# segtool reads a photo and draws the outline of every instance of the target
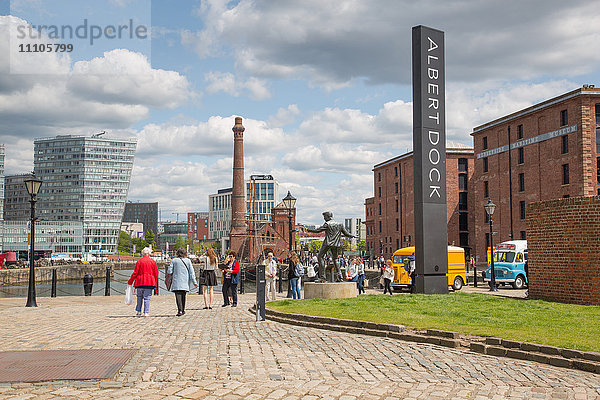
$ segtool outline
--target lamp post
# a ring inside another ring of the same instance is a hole
[[[496,206],[489,198],[488,203],[483,206],[489,218],[490,234],[490,268],[491,276],[490,287],[490,291],[494,292],[498,290],[496,286],[495,277],[494,261],[493,240],[492,216],[495,210]]]
[[[34,175],[30,176],[24,180],[27,191],[31,198],[30,200],[31,206],[31,217],[30,224],[31,228],[30,243],[30,266],[29,275],[28,294],[26,307],[37,307],[35,287],[35,272],[34,268],[35,248],[35,209],[36,197],[40,188],[42,181]]]
[[[292,249],[292,210],[295,206],[296,200],[291,194],[289,190],[285,198],[282,200],[285,206],[288,210],[288,219],[289,241],[289,249],[288,260],[290,260]],[[288,289],[287,298],[292,298],[291,289],[291,285],[288,281]],[[288,261],[288,269],[290,264]]]

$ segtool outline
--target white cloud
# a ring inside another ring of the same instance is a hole
[[[242,0],[234,6],[227,7],[227,1],[204,1],[197,14],[202,17],[205,28],[199,32],[188,32],[185,39],[202,58],[212,56],[230,48],[237,66],[258,77],[305,79],[328,90],[345,86],[360,78],[373,83],[409,83],[411,63],[411,27],[426,21],[428,25],[445,31],[447,73],[449,80],[479,81],[494,78],[511,80],[538,77],[548,74],[571,76],[591,72],[600,61],[600,52],[592,51],[600,39],[600,15],[594,2],[579,0],[567,2],[560,0],[533,1],[526,3],[510,0],[506,2],[466,2],[461,0],[416,3],[410,0],[339,1],[305,0],[277,2]],[[216,42],[221,44],[216,52]]]
[[[299,107],[295,104],[291,104],[286,108],[279,108],[276,114],[270,117],[268,121],[268,125],[275,127],[281,127],[293,123],[296,119],[301,113]]]
[[[266,81],[252,77],[245,81],[238,80],[232,73],[214,72],[210,72],[205,75],[205,80],[209,83],[205,90],[209,93],[216,93],[222,91],[232,96],[237,97],[244,95],[256,100],[262,100],[272,97],[269,91],[266,87]]]

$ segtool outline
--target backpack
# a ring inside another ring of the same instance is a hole
[[[304,273],[304,268],[302,264],[301,263],[297,263],[295,267],[295,275],[299,277],[303,276],[305,272]]]

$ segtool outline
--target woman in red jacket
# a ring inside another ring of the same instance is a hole
[[[158,268],[156,263],[150,256],[152,251],[148,246],[142,250],[142,258],[137,261],[135,268],[128,282],[129,285],[133,284],[134,280],[137,296],[136,315],[141,316],[142,300],[144,304],[144,316],[148,317],[149,313],[150,300],[153,291],[156,287],[158,278]]]

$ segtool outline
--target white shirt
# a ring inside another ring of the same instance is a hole
[[[270,260],[267,258],[264,263],[265,267],[265,277],[268,279],[275,279],[277,274],[277,264],[275,260]]]

